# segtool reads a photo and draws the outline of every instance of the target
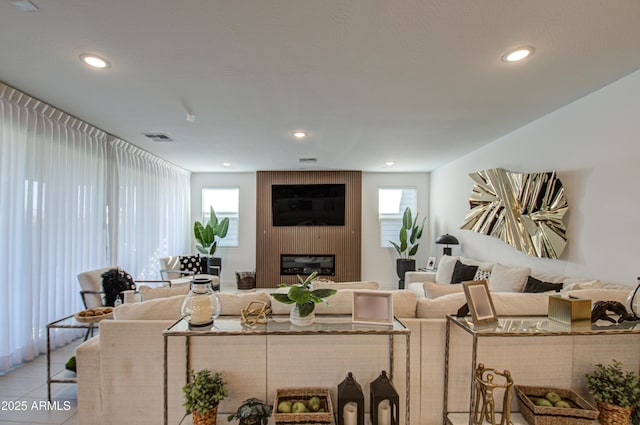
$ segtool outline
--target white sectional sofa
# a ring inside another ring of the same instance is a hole
[[[78,416],[80,425],[129,423],[156,424],[163,421],[163,331],[178,318],[182,294],[119,307],[115,313],[115,320],[101,321],[99,335],[77,347],[78,389]],[[220,413],[232,412],[244,399],[255,396],[273,402],[275,388],[286,386],[336,386],[351,370],[362,385],[368,400],[368,385],[387,364],[388,344],[375,339],[306,335],[293,338],[272,337],[266,345],[263,336],[193,338],[190,354],[192,362],[222,371],[229,383],[230,397],[222,401]],[[477,358],[489,367],[510,370],[517,385],[549,385],[574,389],[584,394],[584,373],[590,371],[594,364],[615,358],[636,371],[640,368],[640,334],[621,337],[562,336],[549,340],[542,338],[497,338],[479,348]],[[393,291],[394,314],[410,329],[410,414],[411,424],[442,424],[446,315],[455,313],[466,301],[458,285],[415,282],[416,276],[409,276],[412,290]],[[449,411],[464,411],[468,409],[470,376],[470,338],[458,334],[452,348],[450,391]],[[491,292],[498,315],[547,315],[548,293]],[[183,413],[181,388],[185,380],[184,343],[171,337],[169,347],[169,423],[178,423]],[[592,299],[625,301],[630,289],[583,280],[554,277],[566,283],[567,293]],[[276,302],[265,292],[240,294],[221,293],[222,315],[235,315],[254,298],[270,302],[273,314],[288,314],[290,306]],[[403,413],[405,356],[404,337],[394,337],[394,366],[396,373],[394,384],[399,392]],[[330,307],[318,306],[317,314],[351,314],[352,289],[342,289],[329,299]],[[147,298],[155,298],[153,291],[147,290]],[[419,275],[434,280],[436,275]],[[161,296],[172,295],[166,291]]]

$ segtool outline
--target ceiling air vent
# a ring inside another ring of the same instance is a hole
[[[300,158],[299,161],[300,164],[313,164],[317,163],[317,159],[315,158]]]
[[[150,139],[155,142],[173,142],[175,141],[171,137],[166,134],[162,133],[143,133],[144,136]]]

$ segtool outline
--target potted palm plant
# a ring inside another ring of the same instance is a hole
[[[240,405],[235,413],[226,417],[229,422],[233,420],[234,418],[239,420],[240,425],[267,425],[268,419],[271,415],[273,407],[256,398],[251,398],[246,400]]]
[[[400,257],[397,260],[397,272],[399,279],[399,289],[404,289],[404,280],[405,272],[415,270],[415,260],[411,258],[416,254],[419,246],[418,241],[422,235],[426,218],[422,218],[422,223],[418,224],[418,213],[413,220],[411,209],[408,207],[404,210],[402,225],[399,234],[399,243],[392,241],[388,241],[393,245]]]
[[[196,372],[190,369],[189,374],[190,378],[187,383],[182,389],[185,399],[183,406],[192,413],[193,425],[215,425],[218,406],[221,400],[228,396],[227,386],[219,372],[213,372],[208,369],[203,369]]]
[[[640,385],[638,375],[631,371],[624,371],[622,363],[613,358],[612,364],[608,365],[597,364],[592,373],[586,374],[588,392],[595,398],[600,413],[599,418],[600,423],[604,425],[624,424],[628,423],[633,409],[640,405]]]
[[[292,307],[290,318],[292,324],[299,326],[305,326],[313,323],[315,316],[314,312],[315,304],[322,303],[328,304],[324,298],[334,295],[337,291],[334,289],[320,289],[312,290],[311,284],[319,272],[315,271],[304,280],[300,275],[297,276],[299,283],[294,285],[280,284],[280,287],[289,287],[288,293],[275,293],[271,295],[278,301],[287,304],[296,304]]]
[[[221,271],[221,258],[215,257],[215,253],[219,239],[226,237],[229,226],[229,217],[219,220],[213,208],[214,207],[210,207],[210,216],[208,221],[204,224],[198,221],[194,222],[194,233],[196,241],[196,249],[207,257],[208,273],[218,275]]]

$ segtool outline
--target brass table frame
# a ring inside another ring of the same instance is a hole
[[[392,380],[394,376],[393,364],[394,356],[394,346],[393,337],[397,335],[405,336],[406,344],[405,383],[406,387],[405,402],[406,406],[405,415],[406,425],[410,425],[410,337],[411,331],[395,317],[392,325],[367,325],[355,324],[351,322],[351,315],[324,315],[316,316],[316,324],[339,325],[335,327],[318,328],[313,325],[295,329],[273,326],[277,319],[277,323],[291,325],[288,321],[288,316],[282,316],[270,315],[267,324],[259,324],[251,327],[247,326],[241,329],[216,329],[216,323],[227,321],[240,322],[240,316],[223,316],[215,320],[213,329],[205,331],[176,330],[180,325],[185,326],[184,318],[179,320],[163,331],[164,349],[164,424],[168,425],[168,338],[178,336],[186,337],[185,342],[186,375],[188,376],[189,364],[189,354],[190,338],[195,337],[275,335],[343,335],[347,336],[360,335],[387,335],[389,343],[389,375]],[[323,323],[323,318],[330,320]]]

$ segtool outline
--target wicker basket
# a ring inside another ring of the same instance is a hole
[[[276,424],[313,423],[330,423],[333,416],[333,411],[329,389],[322,387],[310,387],[306,388],[291,388],[277,389],[273,409],[273,417]],[[307,401],[314,396],[321,398],[321,407],[326,411],[322,412],[292,413],[278,413],[277,408],[280,402],[288,400],[295,403],[297,401]]]
[[[236,276],[237,286],[238,290],[245,290],[254,289],[256,286],[255,276],[255,272],[236,272]]]
[[[598,416],[598,411],[583,398],[572,390],[542,387],[520,386],[516,385],[515,390],[519,402],[521,413],[529,425],[590,425]],[[563,408],[539,406],[535,405],[535,400],[539,398],[543,398],[548,391],[554,391],[570,404],[571,408]]]
[[[632,411],[632,407],[623,407],[608,403],[599,401],[596,401],[599,412],[600,412],[599,421],[602,425],[628,425]]]
[[[202,415],[197,412],[193,411],[192,414],[192,421],[193,425],[216,425],[218,406],[217,406],[205,414]]]

